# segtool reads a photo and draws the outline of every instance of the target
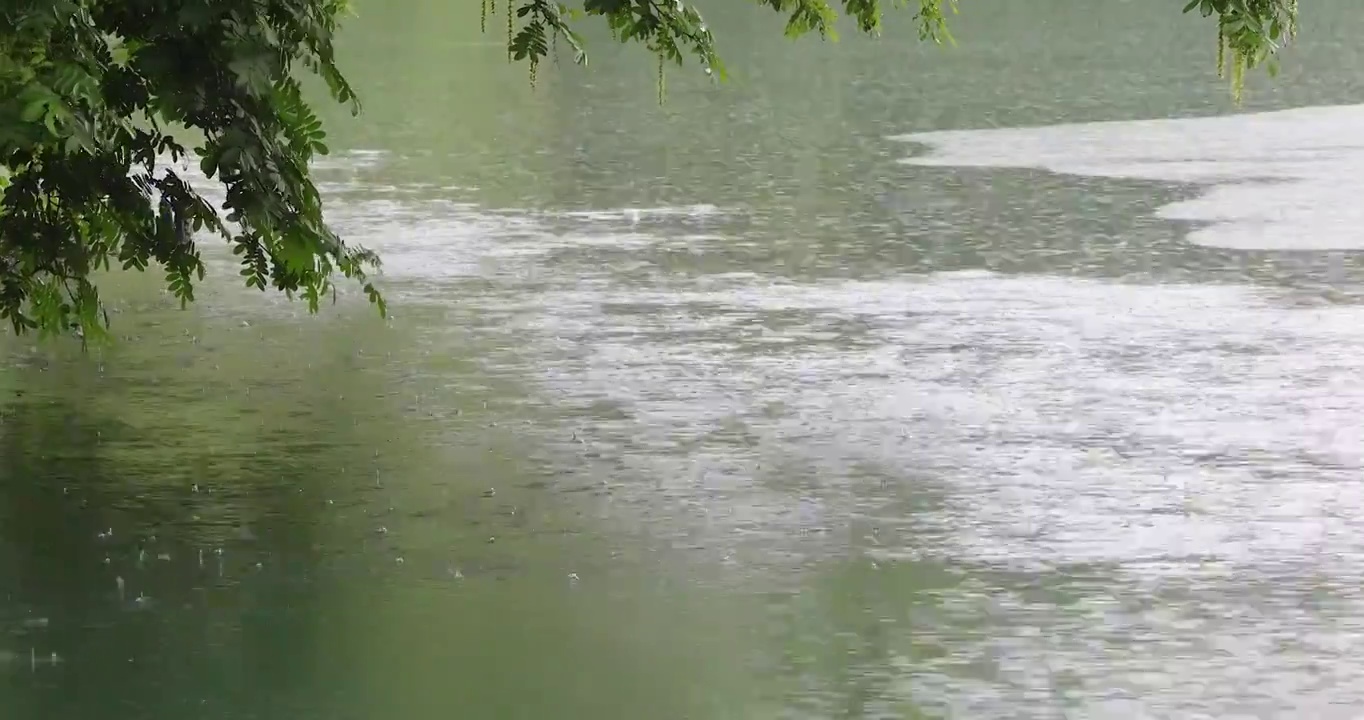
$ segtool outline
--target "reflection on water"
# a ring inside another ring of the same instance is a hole
[[[923,151],[883,138],[915,128],[980,125],[970,108],[990,107],[990,121],[1172,114],[1204,101],[1187,95],[1188,36],[1103,44],[1104,63],[1077,69],[1100,28],[1154,20],[1146,5],[1038,3],[979,11],[948,71],[901,83],[883,68],[904,47],[851,43],[838,63],[814,50],[779,50],[762,83],[737,99],[705,99],[724,133],[611,99],[633,89],[633,76],[604,72],[587,85],[554,78],[540,101],[506,88],[499,52],[476,59],[468,39],[433,37],[447,5],[410,0],[406,12],[372,14],[360,40],[375,91],[404,73],[390,58],[456,41],[480,70],[394,94],[318,173],[340,233],[382,252],[395,319],[382,323],[355,297],[313,319],[278,299],[211,282],[191,313],[133,277],[110,277],[119,345],[91,355],[6,339],[0,376],[0,701],[12,717],[203,718],[899,718],[1214,717],[1343,718],[1364,699],[1359,478],[1364,404],[1364,275],[1353,242],[1357,106],[1222,118],[908,134]],[[993,74],[1007,50],[1050,68],[1001,78]],[[1015,24],[1046,24],[1046,53]],[[814,103],[810,83],[839,91]],[[451,131],[455,110],[477,116]]]
[[[1314,716],[1361,701],[1363,516],[1348,485],[1359,475],[1364,437],[1353,420],[1364,407],[1364,312],[1349,300],[1358,273],[1335,274],[1322,295],[1317,265],[1277,261],[1259,285],[1247,262],[1193,252],[1137,275],[1083,264],[1052,276],[933,267],[847,279],[837,256],[812,250],[801,273],[752,272],[764,234],[744,208],[713,204],[586,211],[489,211],[423,186],[364,191],[355,174],[399,157],[363,153],[364,162],[323,169],[340,204],[333,218],[348,236],[381,249],[400,318],[386,326],[353,306],[305,323],[277,303],[211,307],[187,329],[133,288],[127,343],[91,359],[16,349],[3,416],[3,666],[16,706],[33,718],[86,712],[85,687],[127,717],[439,717],[471,707],[495,717],[1021,717]],[[1029,257],[1055,241],[1022,225],[1015,235],[990,239],[996,257]],[[1223,262],[1236,270],[1216,284],[1184,282],[1188,264]]]
[[[914,273],[874,280],[841,280],[834,256],[820,257],[834,276],[807,283],[744,271],[745,215],[738,209],[490,214],[473,207],[416,201],[395,214],[362,204],[355,210],[390,258],[389,281],[413,303],[432,303],[476,285],[479,299],[445,311],[452,325],[498,338],[490,366],[525,368],[563,416],[555,459],[611,497],[610,523],[639,529],[723,568],[732,592],[766,594],[770,637],[783,661],[759,677],[777,676],[781,704],[823,717],[842,709],[857,717],[904,716],[908,707],[970,717],[1050,717],[1065,707],[1086,716],[1164,716],[1192,713],[1330,717],[1330,704],[1359,702],[1354,619],[1358,614],[1359,513],[1345,485],[1358,473],[1364,440],[1351,420],[1363,407],[1361,311],[1344,300],[1357,274],[1332,277],[1333,295],[1319,295],[1319,267],[1279,260],[1270,270],[1278,282],[1249,286],[1251,262],[1230,263],[1241,283],[1187,284],[1180,266],[1149,268],[1141,283],[1031,277],[976,271]],[[995,244],[1022,257],[1026,230]]]
[[[540,409],[509,418],[518,396],[495,377],[445,393],[431,378],[473,378],[448,351],[439,359],[408,349],[396,363],[391,348],[414,343],[363,314],[329,329],[273,318],[276,308],[239,308],[233,319],[251,318],[246,325],[196,327],[198,342],[163,340],[183,356],[169,361],[151,340],[168,315],[146,307],[134,341],[95,361],[19,351],[10,356],[29,364],[6,375],[20,387],[0,410],[0,593],[0,696],[25,717],[83,717],[98,709],[115,717],[289,718],[447,717],[471,706],[510,717],[639,715],[728,717],[750,691],[731,680],[743,659],[730,639],[745,610],[682,585],[662,548],[648,539],[587,533],[611,499],[600,485],[582,483],[524,449],[551,415]],[[629,621],[641,612],[656,613],[671,623]],[[164,378],[148,372],[146,364],[175,369]],[[521,432],[518,449],[502,426]],[[587,657],[586,673],[570,670]]]
[[[1164,206],[1160,217],[1207,224],[1189,234],[1189,241],[1217,247],[1282,250],[1364,249],[1364,241],[1356,230],[1364,221],[1364,206],[1357,201],[1364,191],[1364,139],[1357,130],[1364,122],[1364,104],[1183,120],[1146,120],[984,131],[949,131],[904,135],[898,139],[931,145],[933,153],[906,161],[915,165],[1042,168],[1053,172],[1096,177],[1145,179],[1211,185],[1200,197]]]

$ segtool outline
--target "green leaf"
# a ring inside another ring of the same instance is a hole
[[[45,99],[34,99],[25,104],[20,114],[20,120],[26,123],[30,123],[38,121],[43,118],[46,112],[48,104]]]

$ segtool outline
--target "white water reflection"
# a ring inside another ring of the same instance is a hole
[[[858,461],[949,473],[962,493],[949,519],[958,550],[983,560],[1031,564],[1209,556],[1252,565],[1323,550],[1328,536],[1355,537],[1346,548],[1364,558],[1364,510],[1341,486],[1364,466],[1364,435],[1354,420],[1364,409],[1364,311],[1357,307],[1290,308],[1249,289],[1184,286],[1151,287],[959,273],[894,281],[838,283],[821,287],[750,284],[721,291],[666,292],[562,291],[547,296],[544,307],[574,314],[572,318],[543,317],[532,324],[588,350],[556,363],[554,377],[570,391],[600,393],[629,409],[641,432],[686,426],[699,433],[736,414],[773,454],[840,459],[838,470]],[[767,320],[793,311],[804,320],[777,330]],[[593,308],[628,305],[630,312],[597,313]],[[776,402],[786,409],[780,418],[764,411]],[[838,326],[856,319],[856,332]]]
[[[1038,168],[1064,174],[1193,183],[1207,186],[1197,198],[1163,206],[1160,217],[1208,224],[1193,231],[1188,240],[1203,245],[1228,248],[1286,250],[1364,249],[1364,141],[1364,105],[1299,108],[1285,111],[1204,118],[1106,122],[1028,128],[933,132],[898,136],[899,140],[929,145],[931,152],[904,160],[913,165]]]
[[[763,273],[677,272],[666,254],[742,243],[723,222],[727,210],[698,205],[640,211],[640,223],[629,208],[572,214],[490,212],[465,203],[387,196],[334,207],[338,231],[384,253],[390,297],[436,308],[452,327],[484,333],[497,350],[489,370],[532,385],[557,406],[584,409],[554,461],[577,468],[603,490],[601,522],[639,523],[657,536],[722,561],[742,593],[806,587],[822,563],[875,561],[887,576],[938,564],[959,574],[960,584],[928,594],[908,579],[896,600],[926,617],[909,627],[885,619],[887,656],[855,671],[878,679],[875,693],[981,718],[1118,717],[1339,717],[1330,704],[1363,703],[1364,511],[1357,488],[1364,463],[1364,308],[1348,305],[1303,306],[1286,292],[1244,285],[1134,284],[972,272],[910,274],[873,280],[776,281]],[[1183,141],[1182,124],[1160,122],[1083,126],[1072,135],[1035,130],[934,135],[958,154],[978,153],[978,164],[1085,168],[1088,173],[1218,183],[1228,192],[1267,191],[1264,180],[1245,181],[1245,144]],[[1328,161],[1300,149],[1261,151],[1281,184],[1307,183]],[[1217,205],[1223,223],[1203,233],[1230,232],[1265,208]],[[1147,149],[1112,128],[1146,127]],[[449,327],[432,326],[429,342],[458,342]],[[1200,162],[1178,161],[1175,142],[1202,152]],[[925,642],[942,652],[936,660],[917,656]]]
[[[1334,717],[1331,704],[1363,701],[1364,669],[1350,659],[1364,652],[1364,508],[1358,492],[1364,438],[1355,419],[1364,411],[1364,311],[1357,307],[1296,308],[1253,288],[1130,285],[956,272],[888,281],[776,286],[738,277],[728,289],[649,293],[616,289],[564,290],[547,298],[539,329],[585,351],[553,362],[548,389],[564,397],[608,397],[625,416],[606,431],[652,439],[653,453],[627,456],[658,482],[653,504],[683,500],[710,505],[704,542],[725,545],[736,532],[759,537],[766,551],[815,555],[844,552],[851,524],[870,524],[881,532],[864,552],[888,570],[924,562],[1022,573],[1071,596],[1070,602],[1035,598],[1006,584],[973,579],[940,597],[938,608],[952,615],[891,642],[903,648],[927,638],[946,652],[942,660],[871,669],[891,677],[886,692],[940,704],[963,716],[990,718],[1050,717],[1066,705],[1087,717]],[[813,468],[816,478],[787,498],[753,487],[777,458],[776,469]],[[907,504],[896,496],[943,492],[937,507]],[[1076,567],[1102,567],[1103,581],[1072,577]],[[727,470],[697,478],[695,467]]]

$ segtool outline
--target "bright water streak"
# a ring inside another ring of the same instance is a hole
[[[659,270],[660,252],[704,253],[724,238],[725,208],[500,216],[455,206],[419,205],[400,208],[357,207],[352,231],[370,222],[410,300],[446,295],[467,275],[501,287],[460,312],[518,338],[520,362],[540,372],[543,391],[567,407],[611,407],[576,430],[602,456],[594,472],[617,485],[617,519],[635,518],[743,569],[747,591],[799,586],[831,559],[866,564],[891,578],[949,575],[908,596],[882,587],[914,610],[881,617],[891,626],[859,673],[887,709],[905,701],[977,718],[1051,717],[1066,707],[1084,717],[1252,716],[1348,717],[1331,710],[1364,701],[1364,633],[1364,508],[1356,491],[1364,446],[1364,314],[1357,305],[1307,302],[1295,292],[1242,285],[1142,284],[968,272],[918,274],[873,281],[778,282],[748,273],[680,275]],[[1278,158],[1269,142],[1218,149],[1199,137],[1274,126],[1283,116],[917,135],[939,151],[925,162],[1030,166],[1100,175],[1142,172],[1168,180],[1228,180],[1240,169]],[[1279,232],[1299,237],[1337,230],[1330,195],[1295,216],[1277,215]],[[1319,148],[1355,143],[1337,109],[1298,112]],[[1350,154],[1311,159],[1299,152],[1292,177],[1330,178]],[[1264,209],[1231,199],[1217,206],[1222,220]],[[820,706],[821,688],[807,687],[796,704]],[[1241,225],[1215,226],[1223,245]],[[604,251],[616,258],[609,269],[591,260]],[[1181,146],[1199,160],[1178,161]]]
[[[899,140],[927,144],[932,152],[905,160],[914,165],[1037,168],[1059,173],[1095,177],[1157,180],[1206,186],[1199,198],[1173,203],[1160,209],[1161,218],[1196,222],[1203,226],[1190,233],[1188,240],[1213,247],[1277,250],[1331,250],[1364,249],[1364,202],[1364,132],[1364,104],[1192,119],[1120,121],[983,131],[945,131],[902,135]]]

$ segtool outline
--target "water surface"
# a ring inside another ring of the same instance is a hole
[[[1345,1],[1316,4],[1280,82],[1255,81],[1240,115],[1213,78],[1211,29],[1149,3],[979,2],[962,11],[955,50],[919,48],[904,17],[883,40],[789,44],[758,10],[716,7],[711,19],[740,78],[726,89],[676,75],[665,107],[655,105],[653,65],[595,35],[593,70],[546,69],[535,91],[472,22],[477,6],[411,0],[360,9],[341,46],[368,108],[362,119],[330,118],[338,154],[317,168],[338,230],[382,252],[393,319],[384,323],[353,297],[313,318],[279,299],[212,282],[188,312],[136,277],[109,278],[119,344],[87,356],[61,345],[6,339],[0,403],[0,700],[15,718],[906,718],[1349,718],[1362,697],[1360,456],[1364,342],[1356,215],[1361,21]],[[230,255],[209,258],[230,277]]]

